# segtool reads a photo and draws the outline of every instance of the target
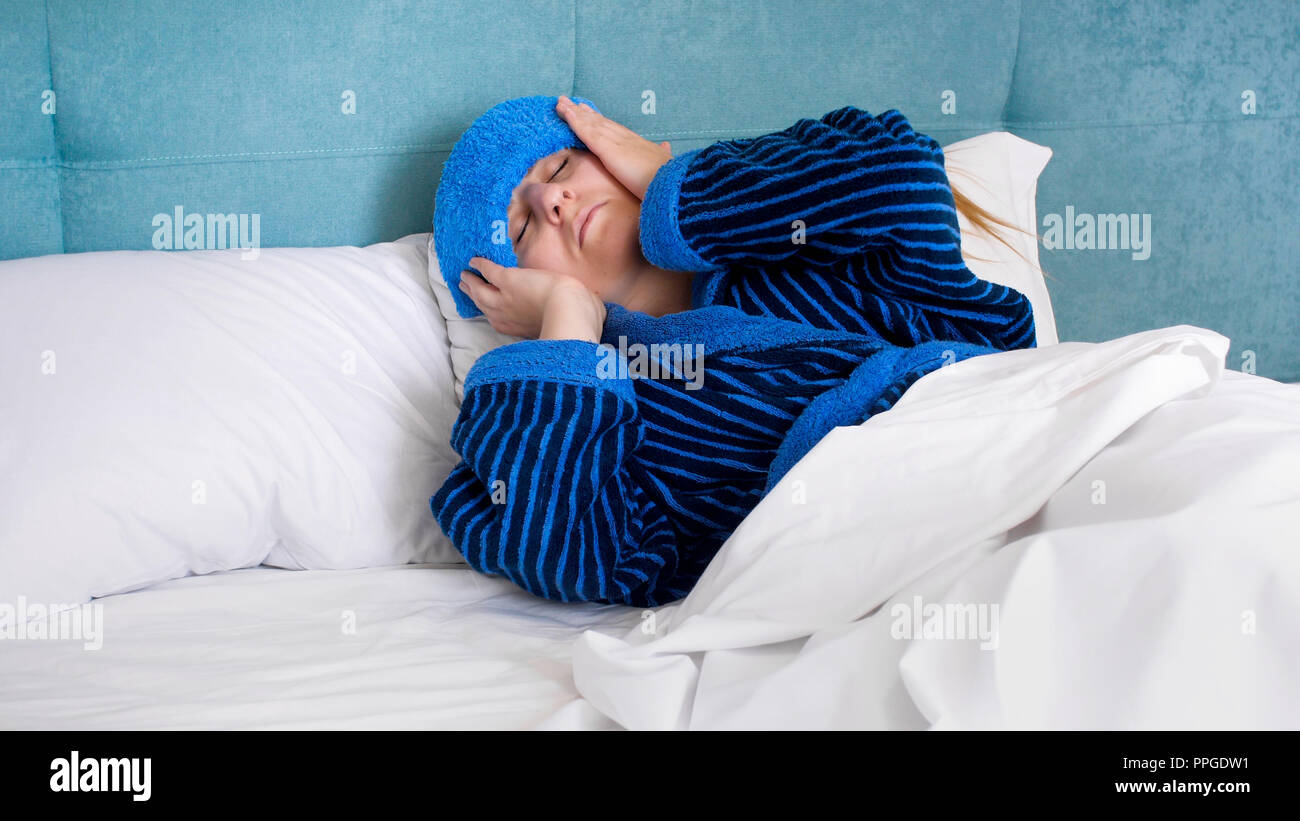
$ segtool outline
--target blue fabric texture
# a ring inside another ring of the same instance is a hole
[[[652,263],[693,277],[693,309],[656,318],[609,303],[600,343],[572,340],[528,340],[491,350],[471,368],[451,444],[463,458],[431,501],[432,514],[471,566],[545,598],[656,606],[687,596],[713,556],[752,508],[835,426],[853,425],[889,409],[915,380],[953,361],[1036,345],[1030,301],[1018,291],[979,279],[962,262],[956,213],[939,146],[893,109],[875,117],[849,106],[760,137],[722,142],[673,158],[658,171],[641,206],[641,248]],[[655,357],[676,361],[676,372],[645,367]]]
[[[457,141],[444,164],[441,179],[435,195],[434,244],[440,270],[451,291],[459,314],[466,319],[483,313],[458,286],[461,272],[470,267],[470,257],[481,256],[508,268],[519,265],[506,229],[511,195],[531,167],[541,158],[567,147],[587,148],[554,109],[559,97],[534,95],[499,102],[478,118]],[[576,96],[573,101],[597,107],[590,101]]]
[[[671,270],[692,271],[706,271],[716,268],[693,251],[685,241],[678,224],[678,214],[676,197],[680,190],[683,178],[692,160],[702,149],[697,149],[674,157],[673,161],[661,168],[646,193],[641,214],[641,238],[644,254],[658,265]],[[666,223],[663,227],[652,223],[655,217]]]
[[[633,14],[620,2],[429,0],[386,3],[314,3],[309,13],[287,14],[281,3],[239,2],[236,26],[229,4],[200,0],[144,0],[93,4],[80,0],[29,0],[0,5],[0,177],[0,260],[54,253],[153,248],[157,214],[259,214],[261,247],[368,245],[430,230],[439,172],[455,142],[476,117],[504,98],[562,92],[599,101],[606,115],[682,153],[730,137],[765,133],[843,104],[887,100],[944,145],[999,129],[1052,148],[1054,156],[1038,180],[1034,230],[1046,235],[1047,219],[1095,219],[1100,213],[1151,215],[1143,254],[1103,241],[1039,244],[1061,340],[1097,342],[1151,328],[1190,323],[1217,330],[1233,341],[1226,360],[1277,381],[1300,381],[1299,186],[1300,86],[1296,77],[1296,0],[1134,0],[1130,2],[1001,0],[798,3],[798,18],[773,17],[779,2],[731,3],[658,0]]]

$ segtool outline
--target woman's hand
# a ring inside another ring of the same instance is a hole
[[[658,169],[672,158],[669,142],[655,143],[640,136],[626,127],[602,115],[586,104],[577,105],[568,96],[560,95],[556,108],[557,113],[618,181],[639,199],[644,200],[646,192]]]
[[[476,255],[469,262],[483,274],[482,279],[468,270],[461,273],[459,288],[466,293],[498,332],[524,338],[589,338],[598,343],[605,318],[605,305],[576,277],[543,269],[505,267]]]

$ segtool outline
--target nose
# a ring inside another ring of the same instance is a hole
[[[567,207],[566,203],[574,198],[573,192],[560,183],[537,183],[530,188],[529,204],[535,218],[543,218],[555,225],[563,226],[564,212]]]

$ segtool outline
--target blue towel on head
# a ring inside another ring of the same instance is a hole
[[[498,103],[478,118],[458,140],[444,165],[435,197],[434,248],[440,270],[452,293],[459,314],[467,319],[483,313],[457,285],[462,271],[468,268],[470,258],[478,255],[506,267],[519,266],[507,229],[509,204],[514,190],[537,160],[568,147],[587,148],[555,111],[558,96],[525,96]],[[595,104],[581,97],[572,97],[575,103]]]

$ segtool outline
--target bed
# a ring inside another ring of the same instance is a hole
[[[445,436],[454,416],[451,341],[430,284],[426,234],[364,248],[266,249],[253,261],[236,251],[112,252],[0,262],[0,294],[16,314],[1,333],[10,377],[33,337],[56,338],[61,371],[20,376],[4,408],[28,439],[5,439],[4,458],[40,468],[6,482],[0,603],[61,603],[94,609],[81,631],[0,643],[0,727],[50,729],[237,728],[620,729],[1227,728],[1300,726],[1292,695],[1300,682],[1292,601],[1299,595],[1300,387],[1224,368],[1228,340],[1213,330],[1180,324],[1096,343],[1064,342],[957,362],[918,380],[891,411],[831,433],[745,519],[688,598],[653,610],[537,599],[505,580],[472,572],[427,517],[427,498],[453,459]],[[38,311],[46,288],[80,292],[106,311],[89,339],[78,301]],[[208,462],[201,481],[181,454],[209,441],[243,455]],[[130,333],[147,315],[169,315],[183,331],[154,321],[152,334]],[[318,368],[344,349],[342,375],[325,379]],[[56,401],[36,401],[51,379],[64,381]],[[190,373],[181,391],[162,374]],[[932,608],[956,608],[932,625]],[[144,413],[170,401],[169,416]]]
[[[1207,397],[1166,402],[1091,460],[1027,520],[984,540],[958,520],[883,579],[910,579],[890,595],[891,582],[836,599],[847,611],[823,610],[842,564],[800,566],[800,589],[816,593],[816,601],[799,601],[778,583],[791,572],[775,555],[756,578],[752,554],[779,546],[765,528],[780,511],[760,510],[740,537],[767,532],[769,537],[728,543],[729,560],[750,567],[751,577],[724,562],[701,583],[705,596],[649,614],[624,606],[549,602],[459,565],[415,564],[352,570],[290,570],[261,567],[182,578],[102,599],[103,646],[90,652],[79,641],[6,642],[0,669],[0,726],[10,729],[828,729],[1093,728],[1174,729],[1293,728],[1300,725],[1293,694],[1300,681],[1293,602],[1300,591],[1300,560],[1293,541],[1300,505],[1293,467],[1300,452],[1300,389],[1226,371]],[[898,639],[894,607],[912,607],[919,596],[927,602],[974,601],[1002,606],[1001,653],[984,653],[975,642]],[[1095,476],[1116,476],[1114,491],[1143,494],[1103,521],[1087,521]],[[811,534],[790,549],[824,548],[833,541]],[[1031,493],[1019,501],[1017,519],[1041,499]],[[1263,457],[1263,436],[1287,447]],[[1250,505],[1221,499],[1224,493],[1255,499]],[[875,559],[876,580],[891,556]],[[847,457],[823,447],[824,461]]]

